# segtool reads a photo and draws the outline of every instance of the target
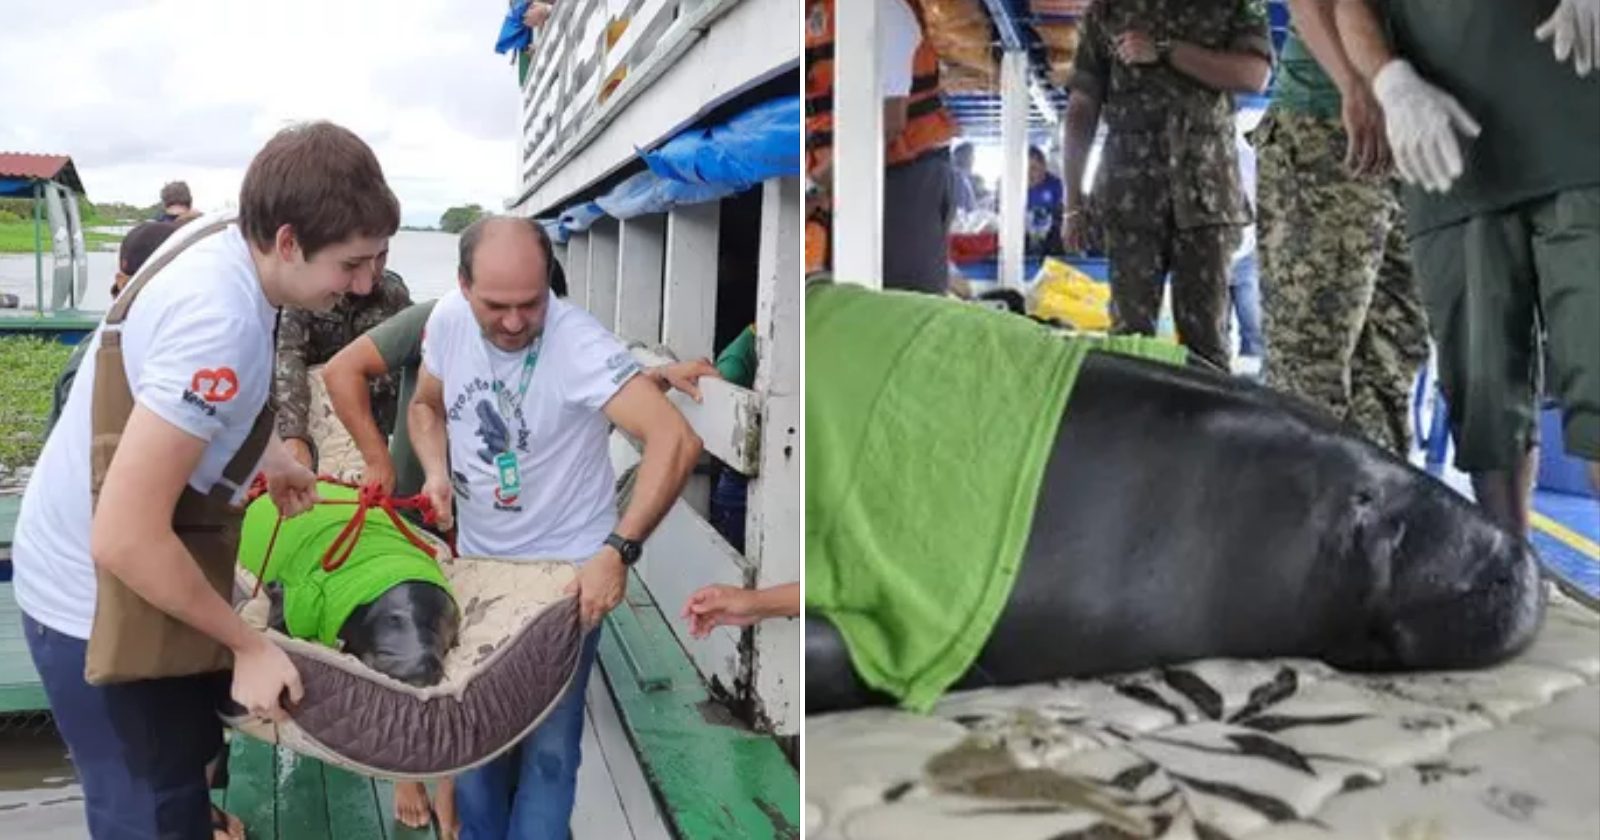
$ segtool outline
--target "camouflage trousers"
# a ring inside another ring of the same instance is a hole
[[[1414,379],[1427,357],[1427,323],[1412,270],[1403,211],[1392,182],[1386,178],[1355,178],[1343,166],[1347,138],[1339,120],[1279,112],[1270,110],[1252,136],[1258,148],[1258,231],[1264,329],[1271,352],[1263,372],[1267,384],[1315,403],[1356,428],[1374,442],[1404,456],[1410,448],[1409,398]]]
[[[1227,372],[1231,360],[1227,339],[1230,270],[1233,253],[1241,241],[1242,231],[1234,225],[1212,225],[1179,229],[1169,216],[1166,227],[1119,227],[1107,224],[1104,229],[1113,304],[1112,333],[1155,335],[1165,277],[1171,271],[1173,320],[1179,337],[1190,352]]]

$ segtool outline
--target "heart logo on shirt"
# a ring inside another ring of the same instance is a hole
[[[227,402],[236,396],[239,389],[238,379],[234,371],[227,366],[214,369],[202,369],[195,372],[192,378],[190,389],[206,402],[215,403]]]

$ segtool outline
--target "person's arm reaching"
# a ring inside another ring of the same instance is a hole
[[[142,405],[136,405],[128,420],[102,486],[91,525],[91,556],[98,567],[114,576],[147,602],[230,648],[235,658],[232,697],[253,714],[281,721],[280,693],[287,691],[291,704],[299,701],[303,693],[297,670],[284,653],[235,614],[230,603],[216,592],[171,526],[173,509],[204,453],[207,442],[182,431]]]
[[[293,309],[282,312],[279,322],[273,389],[277,404],[277,431],[296,459],[309,468],[315,468],[315,454],[309,429],[310,391],[306,358],[310,337],[308,320],[311,316],[305,312]]]
[[[1290,0],[1289,5],[1295,27],[1309,51],[1340,92],[1343,124],[1348,138],[1345,166],[1357,176],[1387,173],[1391,164],[1382,111],[1366,82],[1351,61],[1339,39],[1331,0]]]
[[[389,373],[388,367],[372,338],[363,334],[344,347],[323,367],[322,376],[333,410],[361,453],[364,464],[363,482],[367,484],[377,483],[387,493],[394,489],[395,469],[389,454],[388,443],[378,426],[372,410],[370,382]]]
[[[1101,104],[1098,99],[1075,90],[1069,97],[1064,124],[1065,163],[1064,168],[1066,204],[1063,222],[1063,246],[1070,253],[1080,253],[1085,250],[1086,222],[1084,215],[1084,179],[1087,159],[1098,124]]]
[[[1370,83],[1376,76],[1381,68],[1396,58],[1390,47],[1376,12],[1367,0],[1333,0],[1337,33],[1346,56],[1363,79]]]
[[[426,475],[422,491],[432,504],[440,530],[447,531],[453,526],[451,502],[452,486],[448,469],[446,419],[443,397],[443,383],[425,368],[420,369],[417,389],[408,408],[409,433],[414,452]]]
[[[702,442],[682,415],[646,377],[633,376],[604,404],[604,415],[622,431],[642,443],[643,450],[631,498],[616,527],[616,534],[641,543],[651,534],[676,501],[702,451]],[[619,553],[608,545],[583,565],[568,591],[580,595],[580,612],[587,626],[594,626],[620,601],[625,591],[626,571]]]
[[[703,587],[692,594],[685,605],[682,615],[689,620],[691,637],[704,638],[715,626],[748,626],[765,619],[782,617],[797,618],[801,609],[801,588],[799,583],[788,583],[764,589],[753,590],[720,584]]]
[[[1422,78],[1407,60],[1394,56],[1368,0],[1337,0],[1336,21],[1345,50],[1363,77],[1371,80],[1373,91],[1384,110],[1387,137],[1400,178],[1434,192],[1446,192],[1464,169],[1464,157],[1456,131],[1470,138],[1478,135],[1480,127],[1453,96]]]

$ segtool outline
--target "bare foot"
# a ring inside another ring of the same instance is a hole
[[[433,799],[436,814],[438,818],[442,840],[458,840],[461,826],[459,817],[456,811],[454,799],[454,783],[452,777],[445,777],[438,782]]]
[[[394,787],[395,817],[401,824],[411,828],[425,828],[430,825],[431,816],[427,791],[421,782],[409,781],[396,781]]]

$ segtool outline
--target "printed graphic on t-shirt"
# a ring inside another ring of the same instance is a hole
[[[210,416],[215,416],[218,404],[230,401],[238,394],[239,384],[237,376],[233,369],[229,367],[205,368],[196,371],[192,376],[190,386],[182,392],[182,400]]]
[[[620,385],[630,377],[642,369],[631,352],[623,351],[610,356],[607,360],[607,368],[612,372],[611,381],[613,385]]]
[[[518,405],[511,419],[516,428],[502,416],[496,404],[495,384],[478,376],[466,383],[448,409],[449,421],[459,422],[466,417],[469,409],[476,420],[475,436],[484,444],[473,453],[482,463],[498,472],[497,457],[505,453],[519,452],[530,455],[529,439],[530,434],[523,408]],[[494,492],[494,510],[518,514],[523,508],[517,504],[520,493],[509,493],[497,488]],[[468,499],[466,475],[454,471],[453,477],[457,492],[464,499]]]

